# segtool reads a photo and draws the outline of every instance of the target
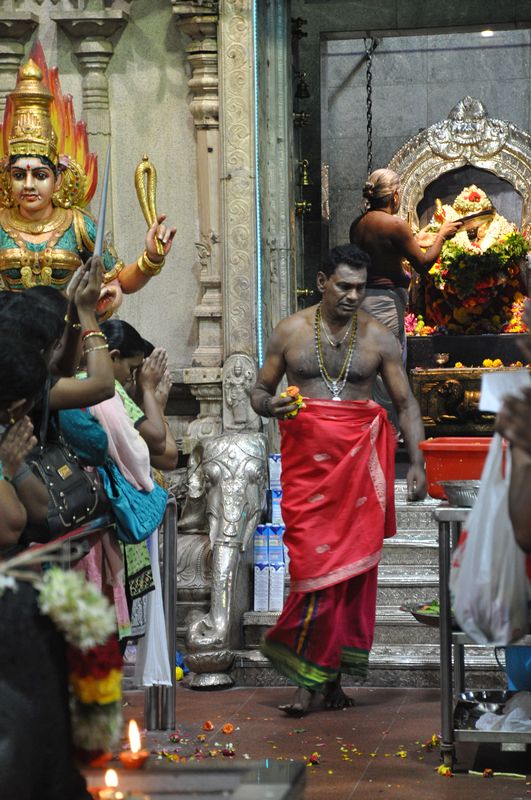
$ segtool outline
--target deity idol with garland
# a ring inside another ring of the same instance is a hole
[[[526,289],[522,266],[530,246],[529,239],[510,222],[496,211],[486,193],[479,187],[473,185],[464,188],[451,205],[436,201],[434,214],[429,224],[423,231],[422,247],[430,245],[430,238],[446,220],[463,220],[463,226],[453,238],[444,243],[439,258],[429,271],[425,284],[423,322],[415,330],[414,319],[409,321],[409,332],[425,334],[437,331],[450,334],[515,333],[525,330],[525,324],[521,321]]]
[[[51,285],[61,291],[65,290],[74,272],[93,253],[96,234],[96,220],[84,209],[93,197],[97,183],[96,157],[89,151],[85,123],[75,121],[71,96],[62,96],[57,69],[48,70],[41,47],[37,45],[28,61],[20,68],[16,88],[8,97],[3,123],[0,127],[0,276],[5,290],[20,291],[38,284]],[[97,310],[99,315],[108,318],[120,304],[123,293],[135,293],[162,269],[176,232],[163,224],[165,217],[153,215],[154,205],[152,200],[150,226],[146,236],[144,253],[133,264],[125,265],[108,243],[103,248],[104,280]]]

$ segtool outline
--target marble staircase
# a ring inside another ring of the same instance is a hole
[[[422,503],[407,503],[405,481],[397,479],[395,491],[398,532],[395,537],[385,542],[383,558],[380,566],[375,639],[370,661],[370,669],[367,684],[375,686],[396,686],[429,687],[439,686],[439,659],[438,628],[420,624],[409,612],[401,610],[402,605],[413,605],[432,600],[438,596],[438,532],[431,512],[438,501],[428,499]],[[247,612],[243,619],[244,648],[237,653],[232,672],[236,685],[281,685],[287,682],[269,665],[258,649],[261,637],[279,616],[273,612]],[[504,674],[498,666],[492,649],[466,646],[467,686],[489,688],[504,685]]]

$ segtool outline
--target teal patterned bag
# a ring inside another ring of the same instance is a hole
[[[107,459],[105,466],[97,468],[103,485],[104,490],[108,497],[117,523],[117,537],[126,544],[133,544],[141,542],[150,536],[161,523],[165,512],[168,494],[162,487],[155,483],[152,491],[139,490],[132,486],[124,477],[116,465],[112,460]]]

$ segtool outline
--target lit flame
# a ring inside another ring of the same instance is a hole
[[[138,753],[141,748],[141,741],[138,726],[135,720],[131,720],[129,723],[129,736],[130,748],[132,753]]]
[[[108,769],[105,774],[105,786],[108,788],[116,788],[118,785],[118,777],[117,772],[113,769]]]

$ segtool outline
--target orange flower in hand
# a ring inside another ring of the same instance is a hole
[[[292,385],[287,387],[286,392],[287,395],[295,398],[298,396],[299,392],[299,388],[296,386]]]

